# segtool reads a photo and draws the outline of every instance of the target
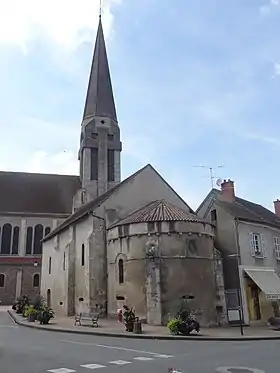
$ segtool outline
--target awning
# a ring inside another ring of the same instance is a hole
[[[248,275],[255,283],[264,293],[267,296],[265,297],[272,300],[275,299],[280,299],[280,278],[273,269],[252,268],[248,269],[244,268],[244,270]]]

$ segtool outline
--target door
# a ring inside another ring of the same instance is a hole
[[[254,309],[255,320],[261,320],[260,302],[259,299],[259,288],[255,284],[251,286],[251,292],[253,301],[253,305]]]

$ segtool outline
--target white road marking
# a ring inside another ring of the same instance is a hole
[[[135,357],[134,360],[144,361],[148,361],[155,360],[153,358],[145,357]]]
[[[113,361],[109,362],[110,364],[123,365],[129,364],[132,362],[121,360],[116,360],[118,361]]]
[[[107,366],[96,364],[88,364],[84,365],[81,365],[81,367],[89,369],[95,369],[104,368]]]
[[[162,357],[163,355],[159,353],[147,351],[138,350],[134,349],[127,348],[114,346],[97,344],[91,343],[82,342],[76,341],[64,340],[60,340],[60,342],[67,343],[75,344],[86,345],[104,348],[110,349],[114,349],[124,351],[140,353],[152,355],[157,355]],[[171,356],[169,355],[164,355],[167,356]]]
[[[77,371],[75,370],[74,370],[66,368],[60,368],[58,369],[48,370],[48,372],[55,373],[73,373]]]
[[[230,366],[228,367],[220,367],[216,368],[217,371],[221,373],[232,373],[232,370],[244,370],[249,372],[247,373],[265,373],[265,371],[256,368],[246,367],[234,366]]]
[[[170,355],[158,354],[155,354],[154,357],[159,358],[171,358],[174,356]]]

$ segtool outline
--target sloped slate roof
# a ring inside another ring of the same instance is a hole
[[[279,227],[280,227],[280,219],[271,211],[261,205],[243,199],[238,197],[237,196],[234,202],[219,201],[226,209],[230,211],[231,214],[240,219],[246,220],[254,222],[265,223]]]
[[[211,193],[214,193],[214,197],[222,207],[223,207],[228,211],[235,217],[241,220],[249,221],[263,224],[263,223],[274,226],[278,228],[280,227],[280,219],[273,212],[261,205],[235,196],[235,201],[231,202],[225,200],[221,198],[221,191],[216,189],[212,189]]]
[[[10,172],[0,171],[0,212],[25,213],[62,214],[71,214],[72,210],[73,196],[80,187],[80,180],[78,176],[60,175],[16,172]]]
[[[146,222],[180,221],[197,222],[201,221],[196,215],[188,212],[181,209],[169,202],[165,200],[157,200],[149,203],[143,207],[135,211],[130,214],[125,218],[112,225],[110,228],[121,225],[137,223]]]

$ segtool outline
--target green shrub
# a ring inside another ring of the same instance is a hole
[[[169,322],[167,326],[171,334],[176,335],[180,334],[179,333],[180,326],[182,325],[182,321],[178,319],[173,319],[170,321]]]

